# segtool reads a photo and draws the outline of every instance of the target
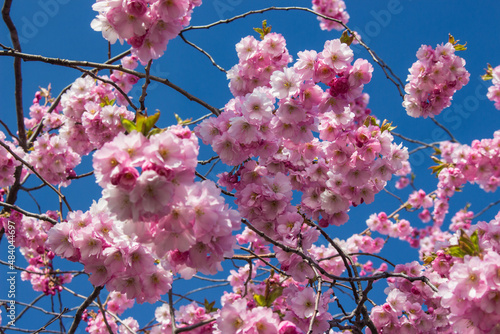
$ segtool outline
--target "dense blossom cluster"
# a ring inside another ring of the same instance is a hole
[[[73,151],[81,155],[86,155],[91,151],[102,147],[105,143],[110,141],[119,133],[124,131],[121,122],[120,117],[132,120],[135,115],[124,106],[119,106],[114,103],[121,94],[111,85],[87,76],[83,78],[79,78],[72,84],[70,89],[61,97],[61,104],[64,117],[64,124],[60,130],[60,136],[66,140]],[[123,80],[118,82],[117,76],[122,72],[114,72],[113,79],[119,84],[128,78],[123,78]]]
[[[332,18],[340,21],[345,24],[347,24],[350,17],[346,10],[346,6],[343,0],[312,0],[313,10],[319,13]],[[320,24],[321,29],[330,31],[331,29],[342,30],[344,27],[337,22],[329,20],[324,18],[318,17]]]
[[[149,138],[136,131],[128,135],[120,134],[112,141],[106,144],[94,154],[94,167],[98,183],[103,187],[103,199],[86,213],[78,211],[69,214],[68,222],[56,225],[50,232],[48,242],[57,255],[83,263],[92,283],[96,286],[106,284],[112,290],[124,293],[128,298],[140,301],[156,301],[171,288],[172,273],[179,273],[188,278],[198,271],[211,275],[221,269],[220,264],[224,257],[232,255],[235,242],[231,234],[239,225],[238,216],[235,210],[229,210],[215,185],[209,181],[194,183],[194,169],[197,163],[198,146],[196,137],[187,129],[180,127],[173,127]]]
[[[433,117],[441,112],[445,108],[450,106],[453,94],[458,90],[468,83],[470,74],[465,68],[465,60],[455,54],[455,49],[452,43],[440,44],[433,50],[431,46],[423,45],[417,52],[417,56],[418,60],[412,65],[407,79],[408,83],[405,87],[406,94],[404,98],[403,106],[406,110],[408,115],[415,117]]]
[[[362,92],[363,85],[370,81],[373,68],[366,60],[358,59],[352,65],[353,53],[349,46],[337,40],[326,41],[324,50],[319,54],[314,51],[299,52],[299,58],[293,67],[274,72],[270,78],[270,87],[262,86],[243,96],[237,96],[228,103],[220,117],[203,121],[195,130],[205,143],[211,145],[225,164],[237,165],[252,157],[260,157],[257,165],[254,160],[249,162],[235,174],[224,176],[223,185],[238,189],[237,195],[240,212],[250,219],[260,217],[273,221],[283,214],[294,212],[290,205],[292,190],[303,191],[301,210],[315,220],[319,220],[321,226],[340,225],[347,221],[349,206],[372,202],[376,193],[380,191],[408,157],[406,149],[393,143],[393,138],[389,131],[384,131],[369,114],[366,108],[367,98]],[[259,185],[259,179],[268,176],[270,181],[262,181],[275,188],[265,192]],[[330,86],[326,93],[319,85],[319,81]],[[314,137],[313,132],[319,132],[320,141]],[[276,98],[280,101],[275,109]]]
[[[99,13],[90,25],[95,31],[101,31],[104,38],[114,44],[118,39],[122,44],[124,40],[131,45],[133,53],[138,57],[142,64],[146,64],[149,60],[158,58],[163,55],[170,40],[177,36],[183,27],[189,24],[193,8],[202,4],[200,0],[115,0],[111,1],[105,0],[98,0],[91,8]]]
[[[497,66],[491,70],[492,84],[493,85],[488,88],[488,92],[487,95],[488,99],[494,102],[495,104],[495,108],[500,110],[500,66]]]
[[[244,38],[236,45],[236,49],[239,59],[239,63],[233,66],[227,73],[227,78],[230,80],[229,87],[234,96],[244,96],[254,90],[254,88],[261,86],[270,86],[269,81],[270,77],[275,71],[283,69],[292,59],[288,52],[285,39],[281,34],[275,33],[268,33],[261,41],[257,41],[253,36],[248,36]]]

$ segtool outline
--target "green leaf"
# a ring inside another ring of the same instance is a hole
[[[142,134],[147,135],[144,130],[144,123],[146,119],[146,116],[139,112],[136,112],[136,127],[137,131],[141,132]]]
[[[147,136],[150,131],[154,126],[158,120],[160,116],[160,112],[158,111],[157,113],[153,115],[146,118],[143,124],[144,128],[144,135]]]
[[[475,251],[479,253],[481,251],[479,247],[479,240],[477,231],[476,229],[472,235],[471,235],[470,239],[473,244],[474,248]]]
[[[392,122],[388,122],[385,118],[380,128],[381,129],[381,133],[385,131],[389,131],[389,132],[398,127],[396,126],[392,126]]]
[[[454,47],[456,51],[463,51],[467,50],[466,46],[467,42],[464,44],[458,44],[459,40],[455,40],[455,39],[450,33],[449,36],[449,43],[451,43]]]
[[[493,68],[489,63],[487,66],[486,72],[487,73],[481,76],[482,80],[487,81],[493,79]]]
[[[131,121],[121,116],[120,117],[122,126],[123,126],[128,133],[130,133],[137,130],[136,125]]]
[[[348,46],[351,45],[354,39],[354,35],[349,35],[347,30],[344,30],[340,38],[341,43],[347,44]]]
[[[452,246],[448,247],[448,252],[451,256],[456,257],[462,258],[466,255],[458,245],[456,246]]]
[[[266,304],[266,300],[264,296],[259,294],[254,294],[253,299],[254,297],[254,299],[258,305],[263,307],[267,306]]]
[[[207,299],[204,300],[204,306],[207,314],[208,313],[214,312],[218,310],[218,308],[214,307],[215,303],[215,301],[210,302],[209,303]]]
[[[262,28],[253,28],[254,30],[255,31],[260,34],[260,37],[262,41],[266,35],[271,32],[271,26],[267,26],[267,20],[263,20],[262,24]]]

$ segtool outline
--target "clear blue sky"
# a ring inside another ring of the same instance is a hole
[[[494,131],[500,127],[500,113],[485,96],[489,84],[480,79],[488,62],[495,66],[500,64],[500,29],[498,25],[500,14],[500,3],[491,0],[473,4],[463,1],[397,0],[381,1],[359,0],[347,2],[347,10],[351,17],[349,26],[360,33],[367,43],[392,69],[405,83],[409,68],[416,59],[415,54],[421,44],[435,45],[447,41],[448,32],[467,44],[468,50],[459,54],[467,61],[466,67],[471,74],[470,83],[454,96],[451,108],[436,118],[449,128],[460,142],[469,144],[475,138],[491,138]],[[105,61],[107,56],[107,43],[99,33],[91,30],[90,23],[95,15],[90,1],[50,0],[13,1],[12,15],[20,33],[23,52],[76,60]],[[309,49],[321,50],[325,41],[339,37],[341,33],[321,31],[315,17],[309,13],[295,11],[285,12],[281,11],[254,15],[226,25],[221,25],[209,30],[188,31],[184,36],[210,53],[219,65],[226,69],[231,68],[238,60],[233,46],[243,37],[254,33],[252,28],[260,26],[264,18],[274,31],[284,34],[290,54],[295,58],[298,51]],[[221,107],[231,98],[224,73],[212,66],[206,57],[177,38],[170,42],[163,58],[153,62],[152,74],[164,77],[214,106]],[[372,82],[364,87],[371,97],[369,106],[378,118],[392,120],[399,133],[415,139],[430,142],[446,139],[446,135],[429,120],[409,118],[401,105],[401,100],[394,85],[386,79],[380,68],[376,64]],[[311,6],[310,0],[281,1],[254,0],[215,0],[204,2],[202,6],[194,10],[192,25],[205,24],[270,5]],[[45,64],[23,62],[24,106],[27,115],[30,103],[36,90],[51,83],[54,95],[80,75],[77,71]],[[161,109],[160,126],[167,126],[175,121],[173,114],[195,119],[207,113],[205,109],[166,87],[154,84],[150,87],[146,103],[149,110]],[[368,206],[362,205],[350,211],[351,220],[343,227],[331,230],[332,235],[344,238],[365,228],[365,220],[371,213],[384,210],[390,213],[400,205],[396,200],[381,193],[376,205]],[[2,102],[0,116],[11,128],[15,128],[12,59],[0,57],[0,95]],[[91,178],[74,182],[65,192],[74,208],[85,211],[94,199],[99,197],[100,189]],[[476,186],[469,185],[452,199],[450,212],[454,212],[471,202],[471,210],[478,212],[489,203],[498,199],[498,194],[486,194]],[[430,164],[427,151],[411,158],[417,177],[416,186],[432,192],[437,182],[427,169]],[[416,251],[397,241],[391,240],[384,253],[393,261],[409,261],[416,258]],[[53,208],[57,200],[51,193],[43,193],[42,205],[44,210]],[[19,204],[30,210],[38,210],[28,195],[22,195]],[[11,46],[6,27],[0,23],[0,43]],[[371,60],[366,50],[356,47],[355,56]],[[113,56],[128,48],[115,43],[112,48]],[[480,217],[489,221],[498,210],[498,206]],[[82,173],[90,170],[88,159],[76,172]],[[29,283],[17,281],[24,293],[29,291]],[[214,170],[213,175],[230,169],[220,165]],[[151,319],[149,315],[139,319],[141,326]],[[213,155],[208,149],[201,158]],[[0,247],[4,253],[7,244],[3,241]],[[210,294],[208,299],[218,299],[217,294]],[[387,189],[394,189],[392,182]],[[2,290],[0,298],[6,298]],[[20,297],[24,302],[30,299]]]

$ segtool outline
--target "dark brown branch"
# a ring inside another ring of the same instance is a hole
[[[142,87],[142,91],[141,95],[139,99],[140,105],[140,111],[145,112],[146,110],[145,103],[145,99],[147,95],[147,87],[149,86],[150,82],[150,70],[152,63],[152,59],[150,59],[145,69],[145,81]]]
[[[74,320],[69,330],[68,329],[68,334],[74,334],[81,320],[84,310],[96,299],[100,292],[103,288],[102,286],[98,286],[100,287],[95,287],[95,288],[91,295],[88,296],[78,309],[75,315]]]
[[[16,107],[17,121],[19,140],[19,144],[26,152],[27,148],[26,137],[26,133],[24,123],[24,118],[23,103],[22,94],[23,96],[22,80],[21,59],[15,57],[14,62],[15,91],[15,103]],[[10,12],[12,0],[5,0],[2,10],[2,16],[4,21],[7,26],[10,33],[11,40],[13,44],[14,49],[20,52],[22,52],[17,30],[10,16]]]
[[[443,125],[438,122],[434,117],[430,117],[430,118],[436,125],[442,129],[449,135],[451,139],[450,141],[455,143],[459,143],[450,131]]]

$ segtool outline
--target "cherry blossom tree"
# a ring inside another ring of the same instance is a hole
[[[464,56],[468,49],[450,34],[439,44],[418,47],[405,84],[349,23],[350,16],[343,0],[314,0],[305,7],[272,7],[257,9],[204,25],[190,25],[202,0],[98,0],[91,6],[96,15],[89,25],[109,43],[108,59],[97,61],[66,59],[22,51],[20,36],[10,12],[16,1],[4,0],[2,14],[11,41],[0,43],[2,61],[14,62],[13,78],[15,109],[3,112],[16,114],[16,128],[0,119],[0,187],[2,257],[0,262],[7,274],[7,299],[2,299],[1,332],[72,333],[85,330],[90,333],[282,333],[500,333],[500,213],[487,222],[477,218],[500,202],[493,202],[475,214],[468,206],[456,212],[450,211],[450,200],[468,184],[475,184],[485,192],[495,192],[500,182],[500,130],[464,145],[437,119],[471,78]],[[312,29],[333,31],[320,49],[289,53],[286,38],[265,20],[233,47],[238,61],[227,71],[204,49],[187,39],[191,31],[205,31],[255,15],[278,12],[284,15],[298,10],[320,21]],[[166,78],[152,74],[153,65],[169,53],[169,41],[180,40],[204,56],[208,65],[223,71],[232,97],[214,106]],[[370,96],[365,90],[378,68],[393,85],[400,111],[412,118],[423,118],[447,133],[447,140],[426,142],[398,132],[391,119],[381,119],[369,107]],[[73,69],[78,75],[56,94],[50,86],[36,90],[28,112],[23,110],[23,62],[33,62]],[[206,115],[194,121],[188,113],[175,116],[176,124],[160,125],[167,112],[147,102],[154,83],[181,95],[205,109]],[[429,150],[434,182],[431,190],[418,187],[410,155]],[[88,208],[80,209],[66,196],[80,179],[97,184],[102,191]],[[418,250],[419,257],[408,263],[394,263],[390,256],[381,255],[393,239]],[[500,110],[500,66],[485,64],[484,81],[492,80],[486,96]],[[16,279],[29,282],[38,298],[22,300]],[[58,203],[38,205],[45,191],[58,197]],[[356,207],[366,214],[362,224],[351,217]],[[339,231],[346,226],[356,226],[356,231],[341,239]],[[201,298],[191,298],[192,293],[225,287]],[[111,44],[127,45],[128,50],[114,55]],[[25,204],[24,195],[32,196],[39,212]],[[373,206],[384,193],[395,201]],[[22,322],[26,312],[43,323]],[[225,164],[227,170],[214,175],[215,164]],[[51,308],[34,305],[41,299],[50,300]],[[367,50],[368,59],[359,57],[354,48]],[[382,300],[373,299],[376,290],[383,290]],[[147,321],[141,307],[150,304]],[[138,99],[131,96],[133,88],[140,92]]]

